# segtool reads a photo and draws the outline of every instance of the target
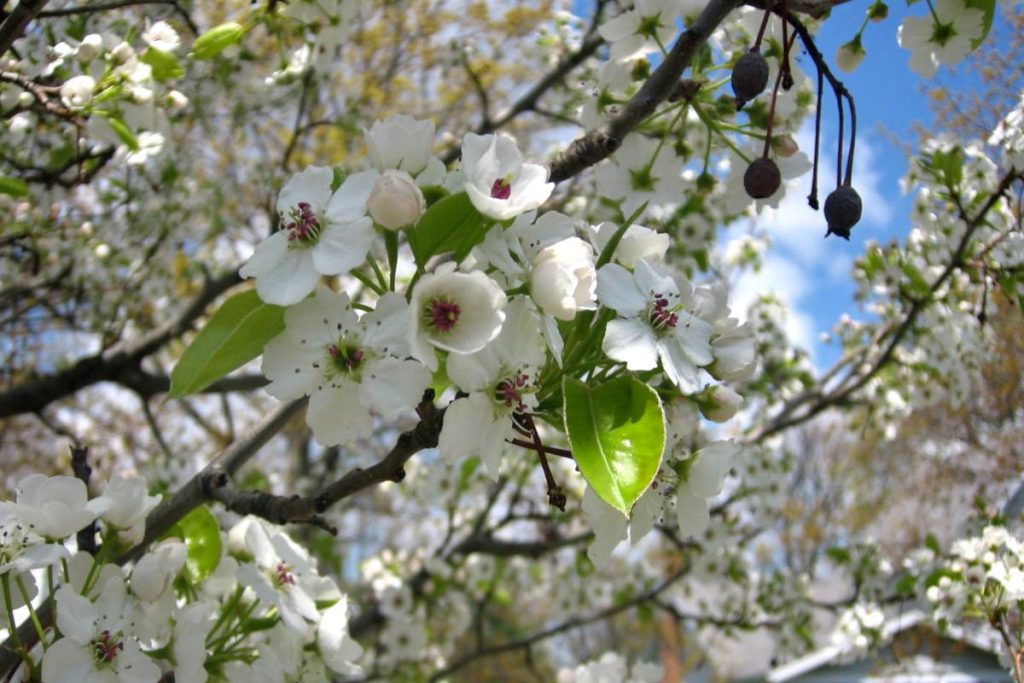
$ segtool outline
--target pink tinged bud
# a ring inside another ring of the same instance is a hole
[[[439,332],[449,332],[455,327],[459,319],[461,312],[461,307],[456,303],[443,298],[437,298],[427,304],[425,308],[424,314],[427,326]]]
[[[698,401],[701,412],[706,419],[719,423],[728,421],[737,413],[743,402],[742,397],[731,389],[723,385],[714,385],[706,388],[698,397]]]
[[[787,158],[792,156],[799,151],[799,146],[797,142],[792,136],[787,134],[774,138],[774,149],[779,156]]]
[[[495,180],[491,187],[490,196],[496,199],[506,200],[510,198],[511,194],[511,184],[508,178],[500,178]]]
[[[388,169],[379,176],[372,189],[367,202],[367,209],[375,223],[387,229],[395,230],[414,225],[426,209],[426,204],[423,194],[410,175],[403,171]]]

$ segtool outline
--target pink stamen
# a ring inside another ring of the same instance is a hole
[[[449,332],[454,328],[459,319],[461,312],[461,308],[457,303],[449,301],[445,299],[437,299],[427,305],[425,313],[427,324],[434,329],[443,332]]]
[[[287,215],[288,221],[285,226],[288,233],[288,241],[292,243],[299,242],[311,242],[317,239],[321,230],[319,219],[310,204],[306,202],[299,202],[296,207],[292,208]]]
[[[92,640],[92,644],[97,661],[104,663],[111,663],[115,661],[119,652],[124,649],[123,643],[115,636],[111,634],[109,630],[104,630],[97,639]]]
[[[278,585],[295,585],[295,579],[288,566],[283,562],[279,562],[275,568],[275,580]]]
[[[667,327],[675,328],[678,323],[678,315],[668,309],[669,301],[660,294],[655,294],[654,303],[650,310],[650,322],[655,329],[663,329]]]
[[[511,194],[511,185],[507,179],[499,178],[494,181],[491,188],[491,197],[496,199],[507,200]]]

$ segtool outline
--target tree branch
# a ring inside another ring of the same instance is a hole
[[[655,111],[657,106],[668,98],[674,90],[680,77],[701,45],[705,43],[711,34],[738,4],[737,0],[711,0],[694,22],[678,39],[667,56],[635,95],[623,106],[621,111],[596,128],[571,143],[568,149],[556,156],[549,166],[549,178],[551,182],[559,183],[602,161],[617,150],[626,136]]]
[[[0,55],[5,54],[22,34],[27,25],[43,8],[49,0],[20,0],[3,21],[0,25]]]
[[[279,405],[244,439],[233,444],[223,451],[201,471],[194,476],[170,497],[165,499],[147,516],[145,535],[142,542],[116,559],[119,564],[138,558],[150,544],[159,538],[190,511],[209,498],[207,489],[211,479],[232,476],[305,407],[306,401],[301,399]]]
[[[587,617],[574,617],[520,639],[497,645],[481,648],[455,661],[445,668],[435,673],[429,680],[432,682],[444,679],[474,662],[483,658],[530,647],[536,643],[568,631],[607,619],[627,610],[655,599],[677,581],[687,574],[690,568],[688,564],[685,564],[655,587],[619,604],[610,606]]]
[[[106,351],[81,359],[67,369],[31,380],[0,393],[0,418],[30,412],[37,412],[52,402],[73,394],[83,388],[102,381],[116,381],[120,375],[138,367],[142,359],[153,353],[169,341],[182,335],[217,297],[241,281],[236,271],[231,271],[208,283],[201,293],[173,319],[163,326],[134,341],[120,344]]]
[[[339,501],[369,487],[388,481],[401,482],[405,475],[404,465],[414,455],[424,449],[436,446],[442,425],[444,410],[440,410],[433,404],[434,392],[428,389],[416,410],[421,420],[416,426],[400,435],[390,452],[376,464],[365,469],[354,469],[338,480],[311,496],[279,496],[263,492],[236,489],[229,478],[232,472],[214,462],[199,475],[199,488],[204,498],[218,501],[237,514],[253,514],[276,524],[297,523],[312,524],[333,534],[337,532],[321,514]]]

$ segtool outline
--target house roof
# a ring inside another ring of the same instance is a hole
[[[855,653],[855,649],[849,645],[843,646],[831,644],[770,670],[764,679],[770,683],[781,683],[791,680],[816,669],[834,664],[842,663],[845,658]],[[959,625],[949,625],[942,635],[953,640],[963,642],[979,650],[995,655],[1001,653],[1002,643],[997,633],[992,628],[965,628]],[[930,615],[920,609],[915,609],[900,613],[885,622],[881,629],[883,642],[889,642],[897,634],[918,625],[932,626]],[[955,678],[943,677],[944,681],[952,682]]]

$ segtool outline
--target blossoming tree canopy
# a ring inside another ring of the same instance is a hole
[[[849,256],[869,204],[857,172],[857,99],[819,47],[816,31],[837,1],[512,3],[332,0],[94,5],[21,1],[0,15],[0,207],[0,302],[6,370],[0,377],[1,458],[12,500],[0,502],[0,675],[15,680],[192,681],[469,680],[494,657],[516,657],[502,669],[560,681],[660,681],[665,673],[625,639],[566,660],[552,643],[606,623],[664,640],[668,667],[679,666],[681,628],[713,653],[714,636],[764,630],[780,657],[813,645],[825,611],[837,619],[839,639],[861,648],[882,637],[883,604],[916,599],[931,604],[941,624],[981,613],[1005,641],[1008,669],[1022,683],[1020,542],[1012,530],[1024,493],[1010,489],[1001,515],[981,503],[985,525],[892,561],[871,544],[815,548],[809,567],[794,572],[779,520],[792,520],[808,468],[791,466],[799,430],[825,423],[892,441],[917,409],[966,402],[1003,351],[986,320],[990,306],[1019,317],[1024,305],[1020,218],[1024,168],[1024,99],[978,142],[928,136],[905,183],[917,193],[905,244],[865,244],[850,276],[868,316],[837,322],[838,361],[822,370],[786,336],[785,303],[765,292],[741,307],[734,285],[762,266],[771,238],[757,223],[797,195],[815,211],[828,248]],[[864,31],[884,25],[925,78],[983,48],[998,10],[994,0],[925,0],[896,25],[878,0],[833,60],[843,72],[857,68],[866,53]],[[813,582],[827,577],[852,584],[850,597],[823,603]],[[753,226],[741,240],[724,237],[736,225]]]

